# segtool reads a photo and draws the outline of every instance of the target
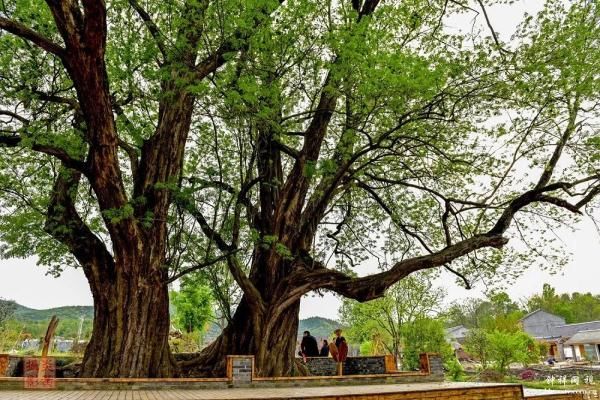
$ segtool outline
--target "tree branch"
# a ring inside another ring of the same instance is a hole
[[[569,118],[567,126],[560,138],[550,159],[545,166],[544,170],[534,189],[539,190],[548,184],[565,147],[569,139],[575,130],[577,112],[579,108],[579,98],[576,97],[573,108],[569,110]]]
[[[285,0],[279,0],[277,5],[273,8],[265,7],[259,11],[252,21],[252,26],[244,30],[238,29],[231,37],[227,39],[211,54],[200,62],[195,68],[196,79],[200,81],[226,63],[225,54],[237,52],[248,46],[248,40],[258,27],[260,27],[268,18]]]
[[[76,170],[80,172],[87,173],[87,168],[85,162],[83,161],[72,158],[65,150],[57,147],[37,143],[33,143],[30,148],[35,151],[53,156],[61,161],[69,168]],[[17,135],[4,135],[0,134],[0,147],[20,147],[23,140],[21,136]]]
[[[75,205],[75,199],[80,178],[80,173],[69,169],[63,164],[54,185],[51,199],[48,209],[44,230],[58,241],[64,244],[75,257],[83,268],[92,290],[94,297],[104,295],[102,289],[106,283],[104,279],[112,279],[115,269],[114,260],[104,244],[89,228],[78,214]]]
[[[10,117],[11,119],[15,119],[24,124],[28,124],[30,121],[24,117],[14,112],[7,110],[0,110],[0,115],[4,115]]]
[[[62,59],[65,54],[65,50],[59,45],[35,31],[15,21],[0,16],[0,29],[7,31],[23,39],[31,42],[46,51],[53,54]]]
[[[192,267],[187,268],[177,273],[171,277],[166,281],[167,284],[175,281],[183,276],[195,271],[211,266],[217,263],[228,259],[229,257],[234,255],[238,250],[234,250],[214,259],[198,264]]]
[[[239,250],[232,245],[229,245],[218,232],[213,229],[200,211],[192,203],[189,199],[186,199],[178,195],[174,201],[182,207],[193,216],[199,224],[206,237],[210,240],[214,241],[219,249],[223,254],[227,254],[227,263],[230,271],[235,280],[252,303],[260,309],[264,308],[264,302],[260,293],[256,287],[247,276],[234,253]]]
[[[139,3],[137,0],[129,0],[129,3],[134,9],[140,17],[154,39],[155,42],[165,61],[167,57],[167,52],[165,47],[162,33],[158,27],[154,22],[151,17],[146,11]]]
[[[452,268],[448,265],[444,265],[444,268],[451,273],[455,275],[461,279],[465,285],[465,288],[468,290],[472,289],[472,287],[469,281],[466,277],[466,276],[462,274],[456,270]]]
[[[529,190],[511,201],[505,209],[494,226],[487,233],[477,235],[448,246],[441,250],[424,256],[416,257],[398,262],[389,270],[380,273],[358,278],[351,277],[341,272],[328,269],[322,264],[313,260],[306,253],[295,262],[300,266],[289,278],[288,284],[296,287],[289,293],[292,298],[298,298],[311,290],[322,289],[331,290],[346,297],[362,301],[367,301],[384,295],[386,289],[411,273],[420,270],[444,266],[448,269],[448,264],[453,260],[483,248],[501,248],[509,241],[503,236],[517,212],[528,205],[539,202],[549,203],[579,214],[581,213],[580,208],[600,194],[600,185],[594,186],[582,200],[574,205],[562,199],[547,195],[546,193],[588,181],[592,178],[588,177],[574,182],[560,182],[536,189]],[[466,278],[454,270],[450,270],[462,279],[470,286]],[[386,204],[379,203],[383,208]]]
[[[290,277],[290,281],[300,282],[290,293],[290,296],[301,296],[310,291],[321,288],[331,290],[345,297],[354,299],[363,302],[383,296],[389,287],[403,278],[416,271],[443,266],[455,259],[470,253],[475,250],[483,248],[501,248],[509,241],[501,235],[484,234],[476,236],[459,242],[434,253],[397,262],[391,269],[383,272],[363,277],[355,278],[338,271],[329,269],[305,255],[298,263],[305,268],[298,268]]]
[[[427,244],[419,235],[412,231],[405,225],[400,221],[394,213],[384,201],[377,193],[373,188],[367,185],[363,182],[357,180],[357,186],[361,188],[367,192],[370,196],[386,213],[398,228],[400,228],[405,234],[414,238],[422,245],[424,249],[430,253],[432,253],[431,248]]]
[[[76,111],[80,111],[80,107],[78,102],[76,99],[72,98],[65,97],[50,93],[46,93],[32,88],[31,93],[34,94],[39,100],[55,103],[69,105],[72,109]]]
[[[492,35],[494,41],[500,52],[501,53],[506,54],[504,53],[509,53],[511,52],[505,49],[504,49],[500,42],[498,37],[492,25],[483,2],[481,0],[477,0],[477,1],[481,8],[488,27],[489,28]]]

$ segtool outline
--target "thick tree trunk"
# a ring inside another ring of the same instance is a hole
[[[169,329],[169,311],[168,288],[166,284],[148,274],[134,273],[129,275],[120,272],[123,268],[117,268],[117,277],[106,276],[94,278],[92,289],[94,298],[95,316],[92,336],[85,352],[80,375],[84,377],[172,377],[178,373],[168,345]]]
[[[299,320],[298,314],[300,305],[299,300],[281,312],[277,311],[278,307],[271,307],[269,311],[259,318],[252,314],[247,302],[243,298],[234,315],[232,322],[227,326],[219,337],[201,353],[198,359],[182,365],[185,374],[197,376],[223,376],[225,372],[226,355],[255,355],[255,371],[258,376],[287,376],[304,374],[295,363],[296,358],[295,354],[297,343],[297,332]]]

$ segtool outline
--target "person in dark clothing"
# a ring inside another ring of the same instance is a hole
[[[320,357],[328,357],[329,355],[329,345],[327,340],[323,340],[323,344],[320,351]]]
[[[309,331],[305,331],[301,344],[301,350],[305,357],[319,357],[319,352],[317,340],[312,336],[311,336]]]

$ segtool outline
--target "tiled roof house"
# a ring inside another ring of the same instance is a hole
[[[600,362],[600,321],[593,321],[571,324],[567,324],[564,318],[547,312],[543,310],[536,310],[523,317],[520,321],[523,330],[538,340],[548,343],[550,346],[549,354],[559,361],[570,359],[577,361],[586,360],[594,362]]]

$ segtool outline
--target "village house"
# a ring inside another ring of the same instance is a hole
[[[469,332],[469,329],[462,325],[452,327],[445,329],[445,334],[447,342],[451,345],[459,361],[467,361],[473,358],[463,350],[463,345]]]
[[[577,349],[579,354],[584,354],[586,359],[594,361],[600,361],[600,328],[595,330],[587,330],[578,332],[565,342],[564,345],[568,348]]]
[[[449,342],[451,343],[458,342],[459,344],[463,344],[469,331],[469,329],[462,325],[458,325],[458,326],[451,327],[446,329],[446,336]]]
[[[558,361],[570,360],[577,361],[585,361],[600,362],[600,321],[593,321],[571,324],[567,324],[564,318],[539,309],[524,316],[520,321],[523,331],[527,333],[539,341],[549,344],[549,355]]]

